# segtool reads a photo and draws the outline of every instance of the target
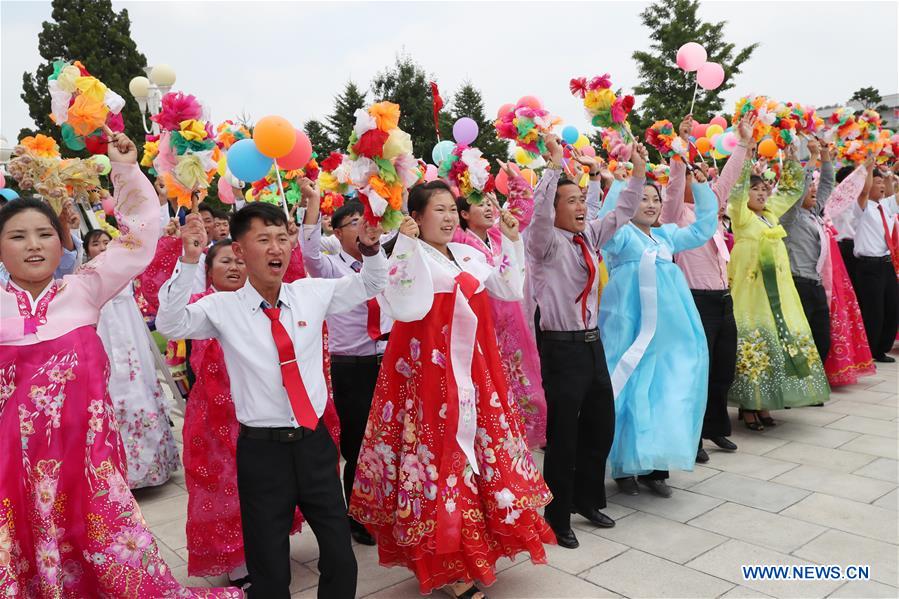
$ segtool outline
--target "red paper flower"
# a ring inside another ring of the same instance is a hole
[[[343,155],[338,152],[332,152],[326,159],[322,161],[320,165],[323,170],[330,172],[334,171],[335,169],[339,167],[343,160]]]
[[[364,156],[369,158],[373,158],[380,155],[390,134],[379,129],[372,129],[363,134],[356,144],[353,147],[353,151],[358,155]]]
[[[581,77],[577,78],[572,78],[569,84],[569,88],[572,94],[583,99],[585,96],[587,89],[587,83],[585,77]]]
[[[165,130],[176,131],[180,130],[180,122],[185,120],[200,119],[202,115],[202,109],[196,98],[192,95],[186,95],[180,92],[171,92],[163,96],[161,102],[162,107],[160,112],[156,115],[151,116],[151,120],[157,123]]]
[[[86,149],[91,155],[107,154],[108,150],[108,141],[105,135],[100,135],[98,136],[85,136],[84,141]]]
[[[592,78],[588,84],[588,88],[590,91],[602,88],[606,89],[611,87],[610,75],[607,73],[604,75]]]

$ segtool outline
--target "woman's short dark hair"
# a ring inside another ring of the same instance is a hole
[[[449,193],[452,197],[453,193],[449,185],[443,181],[438,179],[429,182],[417,185],[410,190],[407,204],[409,213],[420,213],[424,211],[427,206],[432,195],[437,192],[444,191]]]
[[[462,211],[469,212],[471,208],[471,204],[462,196],[458,196],[456,199],[457,211],[459,215],[459,226],[464,230],[468,230],[468,225],[467,218],[462,215]]]
[[[835,179],[837,183],[841,183],[845,179],[854,171],[856,167],[852,165],[847,165],[840,168],[835,175]]]
[[[260,219],[267,226],[282,226],[286,229],[288,225],[287,218],[282,209],[272,204],[257,201],[247,204],[235,213],[230,224],[230,233],[233,240],[239,241],[242,236],[245,235],[252,225],[252,219]]]
[[[360,201],[352,200],[347,202],[335,211],[331,220],[331,225],[332,229],[339,229],[349,217],[357,215],[364,215],[364,206]]]
[[[58,216],[47,202],[32,198],[19,198],[4,205],[0,210],[0,233],[1,235],[8,221],[17,215],[28,210],[34,210],[42,214],[49,220],[51,225],[55,230],[61,242],[63,241],[63,230],[61,222]]]
[[[654,189],[657,193],[660,200],[662,199],[662,193],[660,187],[654,182],[648,180],[644,182],[644,187],[650,187]]]
[[[750,188],[760,184],[766,184],[766,182],[764,178],[760,176],[756,175],[750,175]]]
[[[83,240],[83,244],[85,256],[87,256],[89,249],[90,244],[94,241],[94,239],[104,235],[111,240],[112,236],[104,230],[100,229],[93,229],[84,236]]]

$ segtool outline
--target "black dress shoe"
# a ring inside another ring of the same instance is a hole
[[[565,548],[571,549],[575,549],[579,547],[579,542],[572,529],[570,528],[564,531],[554,531],[558,545]]]
[[[603,528],[611,528],[615,526],[615,521],[597,509],[591,509],[587,510],[576,510],[576,513],[582,516],[596,526]]]
[[[351,535],[354,540],[361,545],[372,546],[376,545],[376,542],[373,536],[362,525],[352,520],[350,522]]]
[[[738,448],[738,446],[727,438],[722,436],[717,437],[713,437],[708,439],[721,449],[728,451],[736,451]]]
[[[896,359],[891,356],[883,354],[873,356],[873,361],[881,363],[895,363]]]
[[[701,447],[700,447],[697,452],[696,458],[696,462],[702,464],[709,462],[709,457],[706,451]]]
[[[629,478],[615,479],[620,491],[624,494],[634,496],[639,495],[640,492],[638,486],[634,477],[627,477]]]
[[[671,489],[664,480],[650,479],[640,479],[640,482],[650,489],[651,492],[663,498],[670,498],[672,494],[672,490]]]

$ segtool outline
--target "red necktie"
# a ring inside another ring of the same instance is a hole
[[[596,268],[591,251],[582,235],[578,234],[573,236],[572,241],[579,246],[584,258],[588,272],[588,277],[586,285],[584,289],[575,301],[580,301],[581,305],[582,319],[586,329],[588,325],[587,312],[588,299],[594,283],[596,275]]]
[[[882,205],[878,203],[878,208],[882,221],[885,241],[895,270],[899,273],[899,248],[895,242],[894,236],[891,232],[886,217],[885,212]],[[893,233],[896,233],[896,223],[894,223],[894,229]]]
[[[375,341],[386,339],[386,334],[382,334],[380,324],[381,317],[380,308],[376,298],[370,298],[366,303],[368,312],[367,319],[367,333],[370,338]],[[353,271],[357,273],[361,272],[362,267],[362,263],[358,261],[354,261],[350,266]]]
[[[278,352],[283,384],[287,392],[293,413],[299,425],[312,430],[316,428],[319,419],[312,405],[302,380],[296,357],[292,340],[279,319],[280,308],[263,308],[263,312],[271,321],[272,335]]]

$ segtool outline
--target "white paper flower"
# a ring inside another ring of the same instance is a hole
[[[353,129],[358,139],[361,138],[364,133],[373,129],[377,126],[375,119],[369,114],[367,110],[360,108],[355,111],[354,115],[356,118],[356,122]]]
[[[125,100],[115,92],[107,88],[104,98],[104,102],[113,114],[119,114],[125,105]]]
[[[359,186],[366,186],[370,177],[378,172],[378,167],[372,160],[366,157],[360,157],[355,160],[350,161],[349,170],[350,179]]]
[[[60,88],[58,80],[52,80],[48,82],[48,87],[51,97],[51,112],[55,122],[60,125],[66,122],[68,109],[72,94]]]
[[[374,191],[370,186],[366,186],[361,190],[368,198],[371,209],[374,216],[379,217],[383,215],[388,206],[388,202]]]

